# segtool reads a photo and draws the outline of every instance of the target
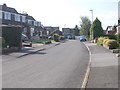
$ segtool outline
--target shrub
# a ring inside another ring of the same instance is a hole
[[[99,37],[97,41],[97,44],[103,46],[103,43],[105,39],[108,39],[108,37]]]
[[[104,37],[109,37],[109,39],[112,39],[117,40],[117,36],[113,34],[111,35],[104,35]]]
[[[116,37],[119,44],[120,44],[120,34],[117,34]]]
[[[57,42],[59,41],[59,35],[58,34],[54,34],[53,36],[53,40]]]
[[[107,38],[103,40],[103,46],[106,46],[106,42],[110,39],[107,39]]]
[[[106,41],[105,45],[108,47],[110,48],[108,49],[115,49],[119,46],[116,40],[112,39],[110,39]]]

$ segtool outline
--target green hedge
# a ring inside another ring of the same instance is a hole
[[[49,39],[42,39],[40,40],[35,40],[31,42],[36,43],[41,43],[42,44],[51,43],[51,40]]]
[[[7,26],[3,26],[2,29],[2,36],[5,40],[7,46],[12,47],[20,47],[21,43],[21,39],[22,29],[21,27],[17,27]]]
[[[49,44],[53,42],[50,41],[45,41],[44,44]]]
[[[113,35],[104,35],[104,37],[109,37],[109,39],[113,39],[117,40],[117,35],[111,34]]]
[[[6,47],[6,43],[4,38],[2,37],[0,37],[0,48],[5,48]]]

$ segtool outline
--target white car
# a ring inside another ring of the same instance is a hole
[[[28,35],[22,34],[22,46],[25,46],[32,47],[32,43],[27,36]]]

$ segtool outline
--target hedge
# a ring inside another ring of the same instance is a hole
[[[12,47],[20,47],[21,43],[21,42],[22,28],[20,27],[7,26],[3,26],[2,29],[2,36],[5,40],[7,46]]]
[[[115,49],[119,46],[116,40],[112,39],[110,39],[106,41],[105,46],[109,47],[109,49]]]
[[[105,35],[102,37],[109,37],[109,39],[113,39],[118,40],[116,39],[120,38],[120,34],[115,35],[113,34],[109,35]]]
[[[110,39],[107,37],[99,37],[97,43],[99,45],[106,47],[110,49],[114,49],[118,48],[119,44],[117,41],[118,40]]]
[[[50,44],[52,42],[50,41],[45,41],[44,44]]]
[[[2,37],[0,37],[0,48],[5,48],[6,46],[5,39]]]

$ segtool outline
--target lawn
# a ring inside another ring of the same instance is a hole
[[[46,44],[50,44],[51,43],[51,39],[41,39],[39,40],[35,40],[31,42],[33,43],[37,43]]]

